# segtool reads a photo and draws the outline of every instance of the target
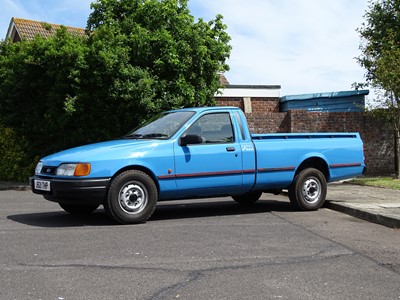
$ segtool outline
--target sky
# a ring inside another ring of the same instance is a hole
[[[218,13],[224,17],[224,22],[228,27],[227,31],[231,37],[232,52],[229,61],[230,71],[225,74],[231,85],[281,85],[281,96],[288,95],[351,90],[352,83],[364,81],[365,70],[358,65],[355,58],[360,55],[360,39],[356,29],[362,26],[365,13],[368,8],[368,0],[198,0],[189,0],[189,7],[192,15],[196,18],[202,18],[206,21],[213,20]],[[0,0],[0,39],[5,39],[11,17],[23,18],[77,27],[85,27],[92,0]]]

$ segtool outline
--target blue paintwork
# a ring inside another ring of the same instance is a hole
[[[155,180],[159,188],[160,200],[191,197],[243,194],[253,190],[262,190],[287,188],[293,180],[296,171],[303,162],[310,158],[319,158],[325,162],[329,171],[328,181],[332,181],[357,176],[363,173],[364,163],[362,142],[358,133],[271,134],[251,135],[244,115],[240,109],[232,107],[214,107],[185,109],[195,113],[170,139],[116,140],[88,145],[70,149],[46,157],[41,160],[45,166],[58,166],[62,163],[74,163],[83,162],[92,164],[90,175],[74,178],[111,178],[126,168],[138,168],[146,170]],[[220,144],[204,144],[184,146],[179,146],[179,139],[190,125],[203,115],[219,112],[229,113],[234,131],[234,141]],[[44,178],[68,178],[52,175],[40,175]]]
[[[285,112],[292,110],[303,110],[317,112],[360,112],[364,111],[365,103],[365,96],[369,94],[369,90],[356,90],[354,91],[345,91],[335,92],[319,93],[295,95],[285,96],[280,99],[280,111]]]

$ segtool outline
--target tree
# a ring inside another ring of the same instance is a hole
[[[210,22],[204,22],[201,18],[196,22],[188,9],[187,0],[97,0],[90,6],[94,9],[88,19],[87,37],[70,35],[63,26],[50,38],[37,37],[14,44],[10,40],[0,41],[0,129],[0,135],[12,132],[4,140],[4,146],[14,137],[24,142],[14,146],[17,154],[23,147],[28,159],[34,160],[50,153],[74,146],[118,137],[140,124],[146,118],[163,110],[192,106],[214,105],[214,94],[220,89],[219,74],[229,69],[226,62],[231,52],[230,39],[220,15]]]
[[[153,94],[147,94],[138,101],[140,107],[146,111],[151,112],[185,106],[201,106],[214,104],[214,95],[220,87],[219,82],[219,73],[229,70],[226,61],[230,54],[229,35],[225,32],[226,27],[222,22],[222,16],[217,14],[216,19],[207,23],[200,19],[196,23],[188,8],[186,0],[99,0],[91,4],[93,11],[89,17],[87,29],[95,33],[91,36],[91,42],[97,45],[100,38],[102,46],[111,51],[117,47],[123,47],[124,54],[115,53],[116,57],[123,55],[124,62],[122,75],[124,79],[118,78],[110,83],[117,94],[119,89],[127,98],[135,97],[137,77],[143,76],[147,91],[151,90]],[[108,39],[99,37],[98,32],[112,34]],[[133,93],[123,84],[127,79],[132,86]]]
[[[379,106],[371,111],[373,115],[388,122],[394,131],[396,150],[396,176],[400,179],[400,162],[399,158],[400,148],[400,33],[400,0],[379,0],[370,2],[369,9],[364,16],[366,21],[358,31],[362,39],[360,49],[362,53],[357,59],[360,65],[366,69],[366,80],[368,84],[377,89],[382,91],[382,96],[378,100]]]

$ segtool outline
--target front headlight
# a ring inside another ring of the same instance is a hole
[[[89,163],[67,163],[65,164],[61,164],[57,169],[57,171],[56,175],[59,176],[86,176],[90,173],[91,167]]]
[[[78,164],[61,164],[57,169],[56,175],[59,176],[74,176],[75,169],[77,165]]]
[[[41,161],[39,162],[38,163],[35,169],[35,175],[39,175],[40,174],[43,167],[43,163]]]

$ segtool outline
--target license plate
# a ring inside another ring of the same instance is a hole
[[[35,189],[45,191],[50,191],[50,181],[38,180],[34,180],[34,183]]]

